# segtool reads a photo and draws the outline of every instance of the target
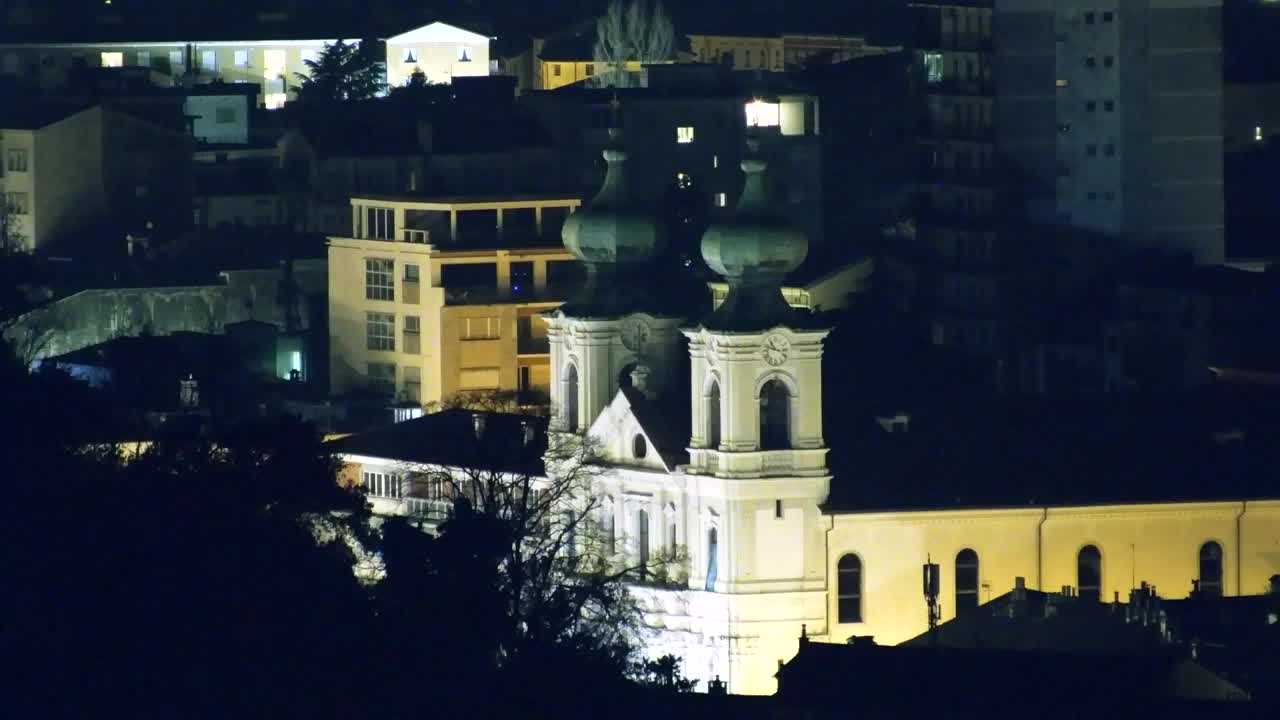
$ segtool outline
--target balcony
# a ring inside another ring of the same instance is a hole
[[[752,478],[778,476],[801,477],[813,477],[826,475],[825,455],[828,451],[824,448],[735,452],[724,452],[703,448],[692,448],[690,452],[690,472],[728,478]]]
[[[418,229],[411,229],[407,228],[402,230],[401,237],[402,241],[407,243],[422,244],[428,244],[430,237],[429,231]]]
[[[517,355],[544,355],[550,353],[549,337],[545,336],[531,337],[522,335],[518,337],[517,350]]]

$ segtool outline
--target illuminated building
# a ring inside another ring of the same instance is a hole
[[[62,24],[30,28],[12,27],[0,37],[0,74],[14,76],[22,82],[48,89],[62,87],[78,68],[113,67],[149,67],[156,85],[202,84],[216,81],[259,84],[261,105],[269,109],[282,107],[299,85],[298,76],[310,73],[306,61],[318,59],[326,44],[334,44],[344,32],[349,43],[362,30],[348,26],[317,31],[298,22],[252,24],[239,32],[189,29],[183,38],[171,27],[136,27],[125,24],[96,29],[91,37],[70,36]],[[416,69],[423,71],[430,83],[446,83],[461,76],[485,76],[489,74],[489,38],[439,21],[384,38],[386,46],[386,81],[392,85],[402,85]]]
[[[353,236],[329,238],[329,302],[331,391],[336,394],[369,391],[390,400],[421,405],[448,400],[467,392],[518,391],[531,403],[549,392],[548,350],[545,327],[534,317],[564,301],[561,270],[572,270],[570,254],[553,241],[544,241],[581,202],[559,194],[455,197],[365,196],[351,198]]]
[[[1011,590],[1019,576],[1033,589],[1072,587],[1083,603],[1110,598],[1143,580],[1167,588],[1200,588],[1225,595],[1257,593],[1280,568],[1280,492],[1256,500],[1259,475],[1274,463],[1267,437],[1259,440],[1253,457],[1234,452],[1230,434],[1211,437],[1201,426],[1181,435],[1151,433],[1150,445],[1117,444],[1115,425],[1132,421],[1117,408],[1087,409],[1069,419],[1062,409],[1003,415],[963,407],[933,433],[906,416],[886,421],[875,442],[861,446],[855,427],[824,428],[847,399],[823,396],[823,346],[829,329],[789,304],[781,292],[783,278],[805,258],[808,241],[767,199],[764,160],[751,150],[742,162],[745,185],[736,209],[702,236],[702,256],[731,289],[714,311],[690,318],[691,305],[678,299],[673,276],[660,270],[663,234],[628,189],[627,154],[614,131],[604,156],[608,169],[600,193],[563,227],[564,244],[587,268],[586,288],[546,317],[550,349],[551,432],[587,435],[598,441],[600,523],[620,539],[615,548],[628,564],[669,555],[681,565],[660,578],[636,581],[631,586],[645,616],[645,652],[680,656],[685,674],[705,683],[720,677],[733,693],[772,694],[779,664],[792,657],[803,627],[813,639],[840,643],[853,636],[873,636],[882,644],[901,643],[926,631],[927,615],[921,592],[921,566],[931,559],[941,566],[941,619],[947,620]],[[396,474],[396,447],[353,446],[343,459],[361,472]],[[1202,408],[1185,402],[1161,409],[1157,415],[1201,417]],[[1080,438],[1079,425],[1096,429],[1096,446]]]

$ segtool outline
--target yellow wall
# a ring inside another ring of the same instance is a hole
[[[781,37],[758,37],[703,35],[690,35],[691,50],[697,61],[712,64],[719,64],[723,55],[732,56],[732,66],[739,69],[763,69],[777,71],[783,70],[783,43]]]
[[[540,89],[547,90],[554,89],[577,82],[583,81],[595,76],[606,70],[604,64],[587,61],[569,61],[565,62],[536,60],[537,65],[536,76],[538,80]],[[641,63],[634,61],[630,61],[625,64],[625,71],[633,73],[641,72]]]
[[[834,516],[828,539],[828,611],[830,640],[840,643],[852,635],[872,635],[882,644],[899,643],[921,633],[928,627],[920,567],[930,557],[940,565],[942,582],[941,605],[943,622],[955,616],[954,558],[961,549],[970,548],[979,553],[981,602],[1009,592],[1020,575],[1031,589],[1058,591],[1064,586],[1076,587],[1077,552],[1086,544],[1096,545],[1102,553],[1103,600],[1127,600],[1129,589],[1145,580],[1166,598],[1185,598],[1197,576],[1200,545],[1211,540],[1221,543],[1224,553],[1224,590],[1228,595],[1264,593],[1270,576],[1280,571],[1280,501],[1257,501],[1031,509],[848,514]],[[837,624],[837,562],[846,552],[858,553],[863,565],[863,623]]]

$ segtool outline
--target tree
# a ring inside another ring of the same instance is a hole
[[[422,105],[434,104],[438,102],[453,100],[453,89],[451,85],[444,83],[431,83],[421,68],[416,67],[403,84],[390,89],[389,96],[394,100]]]
[[[640,685],[657,689],[676,692],[692,692],[697,685],[697,681],[685,678],[681,670],[681,660],[675,656],[669,654],[656,658],[643,661],[636,671],[636,679]]]
[[[377,58],[375,47],[377,42],[369,40],[349,44],[341,39],[332,44],[326,43],[323,50],[317,59],[304,61],[310,72],[297,74],[302,83],[298,91],[299,101],[338,101],[372,99],[386,90],[385,63]]]
[[[4,195],[0,195],[0,257],[4,257],[21,251],[25,249],[24,237],[18,229],[18,216],[11,204]]]
[[[606,69],[597,75],[597,82],[605,86],[626,87],[633,85],[635,80],[626,72],[626,62],[653,63],[670,61],[675,47],[674,27],[662,4],[657,0],[650,5],[643,0],[631,0],[625,7],[622,0],[611,0],[605,14],[597,20],[596,33],[597,37],[593,52],[594,62]]]

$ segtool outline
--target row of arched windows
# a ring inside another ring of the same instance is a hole
[[[851,553],[842,556],[837,563],[837,622],[842,623],[858,623],[863,621],[863,563],[858,555]],[[967,548],[960,551],[955,557],[955,606],[957,615],[976,608],[980,603],[980,570],[978,553]],[[1082,600],[1097,602],[1101,600],[1102,588],[1102,554],[1096,545],[1085,545],[1079,552],[1077,558],[1077,593]],[[1198,586],[1202,594],[1220,597],[1223,593],[1223,553],[1221,545],[1214,541],[1207,541],[1199,549]]]

